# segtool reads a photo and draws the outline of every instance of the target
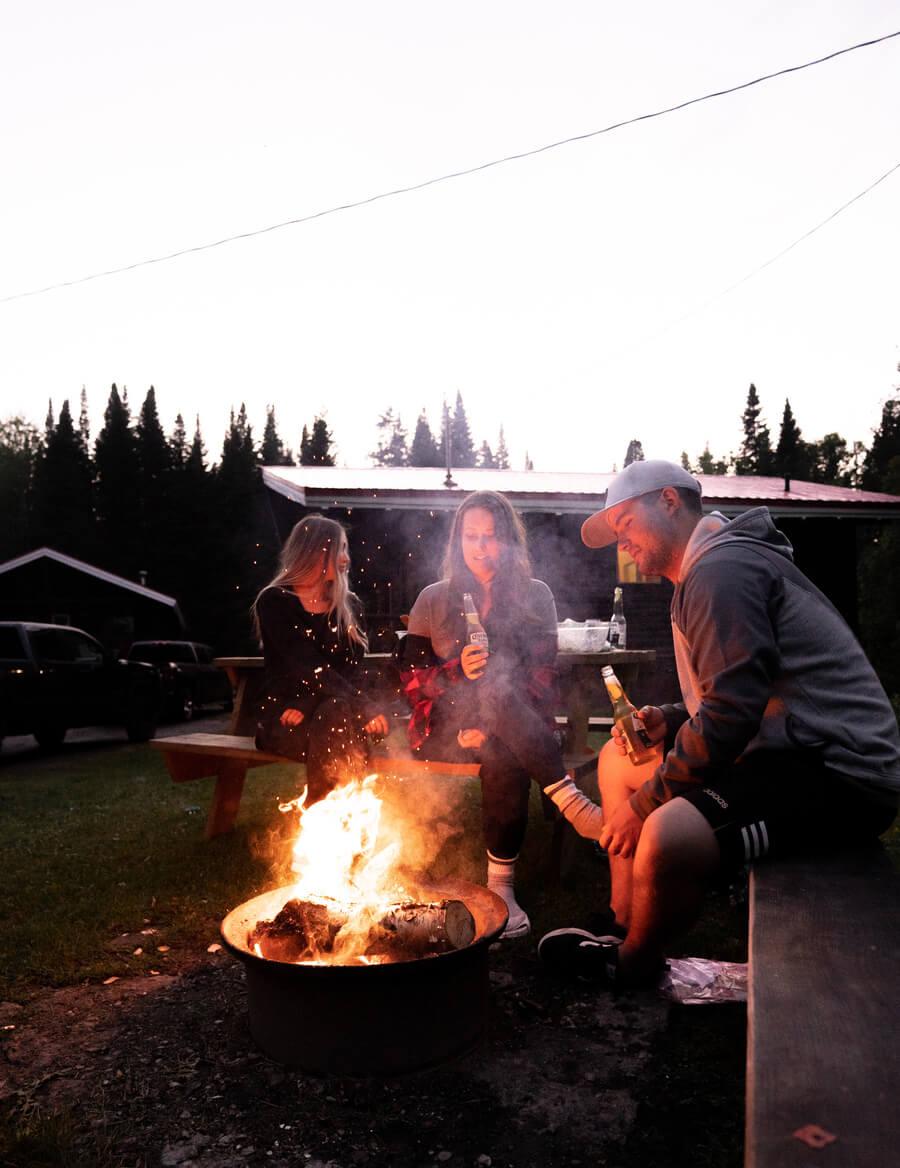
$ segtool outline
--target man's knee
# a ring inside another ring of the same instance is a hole
[[[711,826],[699,810],[688,800],[676,797],[653,811],[644,822],[635,859],[636,868],[651,870],[660,875],[671,874],[678,872],[702,877],[714,874],[720,863],[719,846]]]
[[[644,764],[640,766],[634,766],[627,755],[621,752],[612,738],[600,750],[597,767],[598,784],[602,793],[606,789],[610,795],[615,795],[616,791],[621,790],[631,793],[643,785],[652,775],[661,758],[652,764]]]

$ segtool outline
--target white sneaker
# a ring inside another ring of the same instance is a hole
[[[507,924],[500,935],[500,940],[515,939],[527,936],[531,931],[530,921],[526,913],[517,903],[508,904],[509,915]]]

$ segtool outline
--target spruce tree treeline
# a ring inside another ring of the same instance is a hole
[[[77,427],[68,400],[63,401],[57,417],[51,401],[43,433],[19,417],[0,421],[0,510],[6,519],[0,527],[0,562],[44,545],[176,597],[192,635],[225,650],[254,652],[247,611],[259,587],[274,571],[278,548],[260,473],[261,464],[293,465],[292,454],[278,436],[274,407],[268,406],[262,441],[257,447],[243,402],[231,415],[218,464],[209,466],[198,416],[190,443],[183,417],[179,414],[169,437],[160,424],[155,389],[151,385],[135,420],[125,390],[112,385],[104,412],[103,423],[91,448],[87,396],[82,389]],[[334,465],[333,440],[324,418],[316,418],[300,459],[313,465]]]
[[[509,459],[503,425],[499,431],[496,450],[484,439],[476,450],[461,393],[457,392],[453,411],[444,402],[439,437],[434,436],[424,406],[418,416],[412,441],[408,442],[408,432],[399,414],[390,407],[378,417],[377,425],[377,448],[368,455],[376,465],[385,466],[442,467],[447,462],[448,442],[451,465],[455,468],[509,469]]]
[[[681,465],[693,473],[774,476],[838,486],[865,487],[865,468],[868,456],[865,446],[859,441],[851,443],[835,432],[830,432],[819,440],[805,441],[789,400],[785,400],[777,444],[773,449],[769,429],[763,417],[760,399],[755,385],[751,382],[742,419],[743,438],[737,452],[718,457],[712,455],[707,441],[703,451],[692,461],[686,452],[681,453]]]

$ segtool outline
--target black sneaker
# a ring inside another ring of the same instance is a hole
[[[621,941],[625,939],[627,932],[624,926],[620,925],[610,910],[597,910],[586,915],[584,922],[585,929],[601,940],[611,939]]]
[[[538,954],[548,970],[558,975],[576,977],[597,982],[612,988],[616,981],[619,938],[598,936],[580,928],[562,928],[550,932],[543,936],[538,945]]]

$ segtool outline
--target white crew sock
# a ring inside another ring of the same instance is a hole
[[[526,936],[530,930],[530,920],[516,900],[514,887],[516,858],[509,860],[499,859],[487,852],[487,887],[501,897],[507,905],[509,917],[507,924],[501,936],[505,938]]]
[[[566,820],[570,823],[579,835],[597,841],[603,826],[603,817],[602,808],[591,800],[578,788],[570,775],[566,774],[561,780],[544,788],[544,792],[557,807]]]

